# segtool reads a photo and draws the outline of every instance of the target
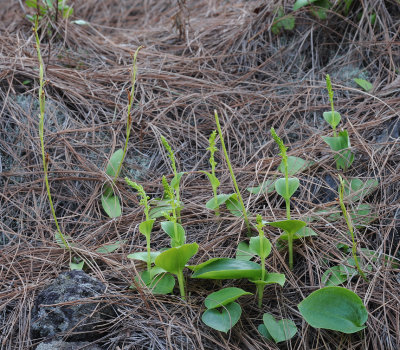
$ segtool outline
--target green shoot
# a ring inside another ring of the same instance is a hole
[[[229,158],[225,145],[223,136],[221,128],[219,121],[218,115],[216,110],[214,110],[214,114],[217,127],[219,136],[220,138],[221,144],[227,164],[230,172],[231,178],[232,179],[239,202],[245,223],[247,228],[248,234],[250,237],[251,233],[251,229],[246,209],[241,195],[238,186]]]
[[[257,214],[256,221],[257,219],[257,223],[256,227],[259,234],[260,255],[261,265],[261,280],[264,281],[265,279],[265,258],[266,258],[265,254],[264,245],[264,233],[263,228],[265,225],[263,222],[261,215]],[[263,307],[262,306],[262,301],[265,285],[261,284],[257,284],[258,304],[259,308]]]
[[[58,233],[58,235],[66,249],[70,251],[70,246],[66,240],[60,228],[56,215],[52,199],[48,178],[48,165],[50,160],[48,154],[46,154],[44,144],[44,119],[45,109],[44,72],[44,65],[41,54],[40,45],[40,40],[38,34],[38,19],[36,18],[35,22],[34,31],[36,42],[36,46],[37,54],[39,62],[39,102],[40,106],[39,125],[39,134],[41,146],[44,175],[46,187],[48,197],[52,214],[55,221],[56,226]]]
[[[357,270],[362,278],[366,281],[368,281],[366,276],[360,267],[357,256],[357,245],[355,241],[354,230],[354,228],[350,217],[347,211],[346,207],[344,203],[344,183],[343,178],[339,175],[340,184],[339,189],[339,202],[348,228],[351,235],[352,241],[352,253]]]
[[[214,199],[214,205],[215,215],[218,216],[220,215],[219,208],[219,204],[217,192],[217,188],[221,185],[218,179],[215,174],[216,162],[214,156],[215,152],[218,150],[215,146],[216,131],[214,130],[210,136],[209,139],[209,146],[206,150],[210,151],[210,157],[209,161],[211,166],[211,173],[205,171],[202,173],[205,173],[209,179],[212,187]]]

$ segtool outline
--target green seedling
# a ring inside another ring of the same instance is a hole
[[[238,198],[231,202],[233,208],[236,208],[236,212],[241,212],[241,216],[243,216],[247,229],[249,237],[251,234],[251,227],[249,221],[247,212],[241,195],[239,189],[229,158],[225,145],[217,111],[214,109],[214,115],[221,144],[224,154],[230,173],[237,197]]]
[[[277,343],[289,340],[297,333],[297,328],[294,322],[287,319],[283,319],[277,322],[272,314],[265,313],[263,316],[263,324],[258,325],[258,332],[266,338]]]
[[[341,176],[339,175],[340,184],[339,189],[339,201],[342,212],[345,218],[346,223],[352,239],[352,253],[357,270],[362,278],[367,281],[367,279],[364,273],[361,269],[358,262],[357,253],[357,245],[355,241],[354,230],[353,223],[352,225],[351,218],[348,213],[346,207],[344,203],[344,182]]]
[[[289,178],[289,165],[287,153],[287,149],[283,142],[275,132],[274,128],[271,128],[271,133],[273,138],[280,148],[280,154],[282,158],[282,162],[280,166],[281,170],[284,174],[285,177],[278,179],[275,183],[275,189],[278,194],[284,198],[286,209],[286,220],[274,222],[267,222],[268,225],[282,229],[285,233],[284,240],[286,240],[287,238],[289,254],[289,265],[290,269],[293,269],[293,241],[295,237],[300,238],[302,233],[296,236],[296,233],[302,229],[307,225],[306,222],[299,220],[292,220],[290,210],[290,200],[292,196],[299,187],[299,179],[295,177]],[[312,231],[305,231],[305,234],[313,235]]]
[[[294,11],[306,6],[309,8],[311,13],[317,18],[322,20],[327,19],[327,15],[328,11],[331,7],[329,0],[297,0],[294,5],[293,8]]]
[[[240,318],[242,311],[240,305],[235,302],[235,300],[244,295],[251,295],[252,293],[247,292],[239,288],[229,287],[210,294],[205,300],[205,305],[207,309],[202,316],[202,320],[205,324],[214,329],[226,333],[237,323]]]
[[[48,167],[50,160],[49,155],[45,152],[44,139],[44,126],[45,104],[45,93],[44,88],[45,84],[44,79],[44,65],[43,60],[41,55],[40,44],[40,40],[38,34],[38,20],[36,17],[35,23],[34,30],[36,45],[37,54],[39,63],[39,104],[40,108],[39,123],[39,135],[40,139],[42,156],[44,176],[45,183],[49,202],[51,210],[55,223],[57,229],[56,240],[60,239],[65,249],[70,250],[70,246],[62,232],[59,225],[55,211],[50,190],[49,182],[48,177]]]
[[[207,208],[212,207],[215,211],[215,215],[218,216],[220,215],[219,209],[220,201],[217,194],[217,189],[220,185],[219,181],[215,174],[215,168],[217,164],[214,157],[215,152],[218,150],[215,146],[216,142],[215,140],[216,136],[216,131],[214,130],[210,136],[209,141],[209,147],[206,149],[210,151],[210,157],[209,161],[211,166],[211,173],[204,171],[202,173],[206,174],[211,184],[213,192],[213,197],[206,205]]]
[[[39,23],[45,15],[51,15],[53,21],[57,18],[57,13],[60,12],[63,19],[67,19],[73,14],[73,10],[72,6],[68,6],[66,0],[55,0],[57,1],[49,0],[25,0],[25,4],[27,7],[35,9],[37,13],[34,15],[27,15],[27,17],[31,22],[36,23],[36,19]],[[55,2],[57,5],[57,10],[53,7]]]
[[[191,244],[185,244],[181,246],[177,247],[173,247],[163,252],[156,257],[155,261],[155,265],[163,269],[168,272],[177,276],[178,281],[180,290],[180,294],[183,299],[185,299],[185,290],[184,283],[183,270],[190,259],[197,253],[198,249],[198,243],[193,243]]]
[[[323,288],[312,293],[299,304],[298,308],[301,314],[304,318],[312,327],[333,330],[348,334],[357,332],[365,328],[365,323],[368,317],[368,313],[361,299],[353,292],[345,288],[333,286]]]
[[[333,137],[324,136],[323,139],[330,147],[336,153],[334,157],[336,164],[337,169],[347,170],[350,167],[354,160],[354,155],[350,149],[350,141],[347,130],[344,130],[337,133],[336,128],[341,121],[341,117],[339,113],[334,110],[333,99],[333,90],[329,74],[326,77],[326,82],[330,104],[331,104],[331,111],[322,113],[326,122],[330,124],[333,130]]]
[[[114,218],[118,217],[122,214],[119,196],[115,194],[113,187],[114,188],[116,181],[121,171],[123,162],[127,152],[132,123],[132,116],[131,111],[133,104],[137,70],[137,56],[142,47],[143,46],[138,47],[133,56],[133,62],[131,70],[131,89],[128,93],[127,118],[126,133],[124,149],[119,149],[112,154],[106,168],[106,174],[112,179],[111,184],[112,185],[106,184],[103,189],[103,193],[101,199],[102,206],[104,210],[110,218]]]

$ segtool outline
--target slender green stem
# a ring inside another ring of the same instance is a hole
[[[147,236],[146,234],[146,238],[147,256],[147,270],[150,274],[151,266],[151,247],[150,234],[148,234]]]
[[[328,93],[330,103],[331,107],[332,119],[333,117],[335,112],[334,108],[333,99],[333,95],[334,95],[332,86],[329,74],[327,74],[326,77],[326,82]],[[336,130],[336,126],[332,126],[333,130],[333,134],[335,138],[337,135]]]
[[[367,277],[361,269],[358,261],[357,252],[357,245],[355,240],[353,224],[352,225],[351,219],[344,204],[344,183],[342,177],[339,175],[340,184],[339,189],[339,200],[341,209],[345,219],[346,223],[351,235],[352,241],[352,253],[355,263],[357,269],[361,277],[366,281],[368,281]]]
[[[131,128],[132,122],[131,109],[133,104],[135,89],[136,78],[137,70],[137,66],[136,64],[137,60],[137,56],[139,52],[144,46],[139,46],[135,52],[133,59],[133,63],[131,71],[131,89],[128,95],[127,119],[126,135],[125,146],[124,144],[123,155],[119,164],[113,180],[114,184],[119,175],[122,167],[123,162],[125,158],[127,151]]]
[[[223,136],[221,128],[219,121],[218,115],[216,110],[214,110],[215,119],[218,131],[220,137],[221,145],[223,149],[224,154],[230,173],[235,189],[237,195],[240,203],[243,215],[249,236],[251,235],[251,230],[249,220],[247,214],[242,197],[240,193],[234,173],[229,158],[225,145]]]
[[[212,186],[214,198],[215,204],[216,207],[214,211],[216,216],[220,216],[219,206],[218,204],[217,189],[216,187]]]
[[[256,290],[258,295],[258,307],[261,308],[262,306],[263,295],[264,291],[265,285],[261,284],[257,284],[256,286]]]
[[[45,183],[50,206],[51,210],[59,236],[64,246],[68,250],[70,250],[70,246],[64,236],[60,228],[55,211],[50,190],[50,187],[48,179],[48,166],[49,160],[46,156],[44,144],[44,125],[45,103],[44,80],[44,66],[41,54],[40,47],[40,42],[38,34],[38,19],[36,16],[34,31],[35,35],[36,43],[37,54],[39,62],[39,103],[40,107],[39,126],[39,135],[40,139],[42,156],[44,175]]]
[[[293,233],[288,233],[288,241],[289,259],[289,267],[292,271],[293,267]]]
[[[180,292],[180,296],[181,294],[182,299],[185,299],[185,294],[184,283],[183,270],[179,271],[177,275],[179,286]]]

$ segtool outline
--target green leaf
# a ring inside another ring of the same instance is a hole
[[[74,20],[70,22],[78,25],[83,25],[81,26],[86,25],[87,25],[90,23],[86,21],[81,19],[77,19],[79,20]]]
[[[294,5],[293,7],[293,11],[295,11],[303,7],[311,4],[319,0],[297,0]]]
[[[179,247],[174,247],[167,250],[161,253],[155,260],[155,265],[162,268],[171,273],[176,274],[182,271],[186,264],[190,259],[193,256],[197,253],[198,249],[198,243],[193,243],[191,244],[186,244]]]
[[[134,252],[136,253],[129,254],[127,257],[127,258],[135,260],[139,260],[145,262],[147,262],[148,253],[146,252]],[[161,254],[161,252],[157,252],[150,252],[151,263],[154,263],[157,256]]]
[[[288,192],[286,192],[286,182],[285,178],[279,178],[275,183],[275,188],[278,194],[282,196],[285,199],[290,199],[291,197],[299,187],[299,179],[297,178],[289,178],[288,181]]]
[[[64,6],[66,7],[62,8],[62,16],[65,20],[66,19],[72,15],[73,13],[73,8],[68,6]]]
[[[271,335],[268,331],[264,324],[260,324],[257,329],[258,329],[259,332],[262,336],[271,341],[273,341],[273,339]]]
[[[323,113],[323,117],[327,123],[329,123],[334,130],[338,124],[339,124],[341,120],[341,116],[338,112],[334,111],[332,114],[332,111],[328,111],[330,112],[325,112]]]
[[[197,268],[192,266],[192,269],[196,272],[190,277],[194,278],[213,279],[234,279],[249,278],[256,279],[260,278],[261,274],[261,266],[255,262],[238,260],[229,258],[214,258],[202,264]]]
[[[322,276],[321,281],[325,286],[336,286],[343,283],[344,282],[348,279],[347,275],[343,275],[341,272],[340,266],[334,266],[334,267],[327,269]]]
[[[135,280],[142,288],[145,287],[149,288],[153,294],[160,294],[164,295],[172,292],[175,285],[175,279],[172,275],[167,273],[159,274],[155,276],[151,276],[150,272],[146,270],[140,273],[140,278],[136,277],[135,276]],[[134,284],[130,287],[133,289],[136,289]]]
[[[344,180],[344,194],[348,200],[352,201],[356,201],[361,200],[365,197],[372,193],[379,185],[379,181],[376,179],[369,179],[364,182],[357,178],[352,178],[348,180]]]
[[[300,172],[303,171],[315,163],[311,161],[307,161],[301,158],[293,156],[289,156],[287,160],[288,166],[288,172],[289,176],[295,175],[295,174]],[[283,175],[284,173],[284,162],[282,161],[278,167],[278,171],[280,171]]]
[[[166,221],[161,223],[161,228],[171,237],[173,244],[171,245],[175,246],[179,246],[184,244],[186,239],[184,227],[178,223],[175,223],[170,221]],[[175,231],[176,228],[176,233]]]
[[[173,179],[172,179],[170,184],[172,188],[176,191],[178,190],[182,176],[186,173],[184,172],[180,172],[176,174]]]
[[[28,79],[26,81],[25,79],[22,83],[23,85],[27,85],[31,83],[32,81]]]
[[[268,225],[279,228],[290,234],[294,234],[300,230],[302,228],[307,225],[306,222],[299,220],[284,220],[280,221],[272,222],[267,222]]]
[[[325,142],[330,146],[333,151],[338,152],[334,156],[336,163],[337,169],[339,170],[341,169],[346,170],[350,167],[354,160],[354,154],[349,150],[350,146],[350,141],[347,130],[339,131],[339,136],[333,137],[325,137],[327,136],[322,137]]]
[[[318,18],[322,20],[327,19],[327,12],[326,10],[330,8],[330,4],[329,0],[318,0],[314,2],[314,4],[316,8],[312,8],[311,11],[312,14]]]
[[[84,265],[85,261],[83,259],[82,261],[78,263],[72,262],[70,262],[69,266],[71,271],[76,270],[81,270],[79,271],[83,270]]]
[[[348,334],[357,332],[365,328],[365,323],[368,317],[368,313],[361,299],[353,292],[345,288],[333,286],[323,288],[312,293],[298,305],[301,314],[310,325],[315,328],[320,328],[333,330]]]
[[[248,187],[246,190],[253,194],[257,194],[262,193],[264,192],[269,193],[273,192],[275,188],[275,180],[269,179],[267,179],[267,180],[260,185],[261,186],[253,187]]]
[[[102,206],[104,210],[110,218],[115,218],[121,216],[122,213],[120,204],[119,197],[113,194],[107,195],[109,196],[102,194],[101,199]]]
[[[350,215],[354,224],[356,228],[360,228],[366,226],[377,218],[376,213],[375,215],[372,211],[372,205],[367,203],[366,203],[358,205],[355,209],[350,212]]]
[[[257,285],[262,285],[264,286],[270,284],[278,284],[282,286],[283,287],[286,280],[286,278],[284,274],[276,273],[267,273],[265,276],[264,280],[259,279],[257,280],[253,279],[249,279],[249,281],[256,284]]]
[[[241,296],[246,295],[252,295],[252,293],[247,292],[240,288],[230,287],[219,290],[207,296],[205,300],[205,305],[207,309],[212,309],[220,307],[229,304],[237,299]]]
[[[228,199],[225,204],[227,208],[233,216],[242,217],[243,215],[243,213],[241,205],[238,199],[236,193],[235,195]]]
[[[125,242],[123,241],[116,241],[115,243],[111,244],[103,245],[103,246],[96,249],[97,254],[98,253],[105,254],[111,253],[115,251],[121,247]]]
[[[66,248],[66,247],[62,239],[61,238],[60,234],[58,231],[54,233],[55,240],[58,245],[62,248]],[[63,235],[64,239],[65,239],[71,247],[76,246],[72,243],[69,243],[73,240],[72,239],[71,237],[67,235]]]
[[[37,7],[37,0],[26,0],[25,3],[27,7],[34,8],[36,9]]]
[[[283,319],[277,322],[271,314],[265,313],[263,316],[263,325],[265,329],[262,328],[261,334],[265,336],[268,339],[270,339],[269,336],[277,343],[291,339],[297,332],[297,328],[294,322],[288,319]],[[259,330],[260,332],[260,327]]]
[[[213,210],[217,209],[218,207],[228,201],[231,197],[235,197],[236,199],[237,195],[235,194],[221,194],[217,195],[217,201],[218,205],[216,205],[214,197],[209,200],[206,204],[206,208]]]
[[[216,176],[206,171],[200,171],[203,173],[207,176],[213,188],[218,188],[220,186],[220,182]]]
[[[368,92],[372,90],[373,86],[371,83],[366,80],[358,78],[355,78],[354,81],[362,88],[366,91]]]
[[[290,15],[287,15],[283,18],[280,21],[285,30],[293,30],[295,26],[295,17],[289,14]]]
[[[244,242],[240,242],[238,245],[236,252],[236,259],[239,260],[248,261],[255,255],[251,250],[248,243]]]
[[[115,151],[111,157],[108,163],[106,170],[106,174],[112,178],[114,178],[118,169],[120,163],[122,162],[123,158],[123,151],[124,150],[120,149],[116,151]]]
[[[157,203],[157,205],[149,211],[149,217],[152,219],[156,219],[164,216],[164,213],[169,214],[172,212],[172,207],[169,203],[168,201],[163,201],[159,200],[158,203],[156,202],[158,201],[153,200],[152,203],[153,203]]]
[[[316,236],[317,236],[317,233],[310,228],[308,227],[303,227],[293,235],[293,239],[299,239],[307,237]],[[289,235],[286,233],[282,234],[281,234],[278,239],[281,240],[287,241]]]
[[[151,219],[144,221],[139,224],[139,231],[144,235],[147,237],[148,236],[150,236],[155,221],[154,219]]]
[[[251,237],[249,247],[252,252],[260,257],[264,256],[264,258],[268,257],[271,251],[272,247],[270,242],[266,237],[262,237],[263,239],[263,252],[261,251],[260,242],[260,237],[258,236],[256,237]]]
[[[216,330],[223,332],[227,332],[237,323],[240,318],[242,310],[239,304],[233,302],[223,307],[220,311],[216,309],[209,309],[204,312],[202,316],[202,321],[208,326]]]

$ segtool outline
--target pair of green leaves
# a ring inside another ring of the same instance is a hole
[[[333,286],[323,288],[312,293],[298,305],[299,311],[304,318],[312,327],[333,330],[348,334],[357,332],[365,328],[365,323],[368,317],[368,313],[361,299],[353,292],[345,288]]]
[[[275,319],[271,314],[265,313],[263,316],[263,324],[258,325],[258,329],[259,333],[269,340],[273,341],[276,343],[282,342],[291,339],[297,332],[297,328],[294,322],[288,319],[284,319],[277,321]]]
[[[227,208],[231,213],[233,215],[239,217],[243,216],[243,214],[241,206],[236,193],[232,194],[220,194],[215,197],[211,198],[206,204],[206,207],[211,210],[217,210],[221,205],[225,204]]]
[[[233,287],[229,287],[210,294],[205,300],[205,305],[207,309],[202,316],[202,321],[208,326],[216,330],[226,333],[239,321],[242,311],[240,305],[234,301],[244,295],[251,295],[252,293],[247,292],[242,289]]]

